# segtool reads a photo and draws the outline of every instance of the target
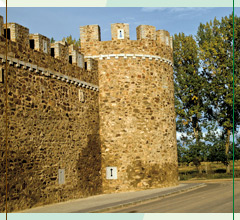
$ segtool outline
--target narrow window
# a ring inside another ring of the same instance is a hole
[[[119,29],[118,32],[118,39],[124,39],[124,30],[123,29]]]
[[[69,56],[69,63],[72,64],[72,56]]]
[[[84,67],[84,63],[83,56],[79,55],[78,56],[78,66],[82,68]]]
[[[122,32],[122,30],[120,30],[119,33],[119,37],[122,38],[123,37]]]
[[[34,49],[34,40],[32,38],[30,41],[30,48],[33,49]]]
[[[87,62],[85,62],[85,70],[87,70]]]
[[[7,31],[7,39],[11,40],[9,39],[11,39],[10,32],[10,28],[8,28]],[[6,29],[4,29],[4,36],[6,39]]]
[[[43,52],[46,53],[48,52],[47,45],[47,41],[43,40]]]
[[[83,103],[84,103],[85,99],[84,96],[84,92],[80,90],[79,91],[79,101]]]
[[[170,46],[169,45],[169,38],[170,37],[166,36],[166,45]]]
[[[51,56],[54,57],[55,57],[55,55],[54,48],[51,48]]]

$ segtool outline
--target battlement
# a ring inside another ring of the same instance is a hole
[[[38,33],[34,34],[30,34],[29,36],[29,40],[30,48],[47,54],[50,55],[50,39]]]
[[[6,37],[9,39],[9,52],[13,59],[20,58],[21,62],[32,63],[43,68],[50,66],[51,70],[62,73],[67,76],[74,77],[89,83],[98,84],[97,77],[97,63],[92,61],[89,59],[84,62],[84,55],[80,53],[79,48],[62,41],[57,41],[51,44],[49,38],[43,35],[38,33],[32,34],[29,33],[29,29],[19,24],[15,23],[10,23],[4,24],[2,15],[0,17],[0,41],[4,42]],[[0,52],[4,53],[4,48],[2,48]]]
[[[4,30],[4,34],[5,38],[7,36],[9,40],[20,43],[26,47],[29,47],[29,29],[23,26],[16,23],[9,23],[6,25],[5,23],[3,26]],[[7,30],[6,28],[7,25]]]
[[[171,49],[173,48],[172,43],[172,36],[170,36],[169,32],[165,30],[158,30],[156,33],[156,37],[157,35],[156,39],[159,43],[166,44],[166,45],[171,47]]]
[[[50,39],[47,37],[38,33],[33,34],[29,34],[29,29],[21,25],[16,23],[12,23],[4,24],[3,18],[4,17],[0,16],[0,36],[7,37],[11,41],[20,44],[25,48],[29,48],[42,53],[46,54],[55,58],[59,60],[65,64],[69,64],[75,65],[85,70],[91,71],[91,69],[96,69],[91,65],[95,65],[90,61],[86,61],[86,63],[84,66],[84,55],[79,52],[79,48],[73,45],[69,45],[65,42],[61,41],[57,41],[53,43],[50,43]],[[89,65],[86,64],[89,62]]]
[[[10,201],[10,211],[72,199],[102,193],[136,190],[173,186],[177,184],[177,150],[174,99],[173,60],[172,39],[166,30],[158,30],[152,25],[139,25],[136,29],[137,40],[130,40],[129,24],[123,23],[111,24],[111,41],[101,41],[101,31],[99,25],[89,25],[80,27],[80,39],[81,47],[61,41],[51,43],[49,38],[38,33],[29,34],[29,29],[15,23],[4,24],[0,15],[0,92],[0,103],[4,103],[5,80],[6,74],[5,63],[9,64],[7,78],[9,103],[9,128],[12,160],[9,165],[16,168],[9,171],[9,194],[20,199]],[[6,57],[6,36],[8,40],[8,53]],[[4,175],[5,170],[0,168],[0,178]],[[4,122],[4,114],[0,114],[0,121]],[[4,132],[4,126],[0,123],[0,132]],[[4,188],[0,183],[0,191],[3,192]],[[0,197],[0,202],[4,203],[4,197]],[[6,142],[1,138],[0,145]],[[4,211],[2,206],[0,211]],[[35,189],[36,193],[32,194]]]
[[[59,41],[58,41],[54,43],[51,43],[51,56],[55,58],[60,59],[64,62],[68,62],[69,60],[69,49],[67,44],[63,42]]]
[[[162,30],[156,30],[156,27],[149,25],[139,25],[136,29],[137,40],[153,40],[159,43],[159,44],[163,44],[172,48],[172,44],[170,35],[168,31]],[[101,41],[101,31],[99,26],[97,25],[87,25],[85,26],[81,26],[80,29],[80,36],[81,44],[83,47],[86,43],[91,42],[95,42]],[[113,23],[115,24],[111,24],[111,32],[112,40],[130,40],[129,29],[129,24],[125,23]]]
[[[81,26],[80,29],[80,39],[81,43],[83,43],[91,41],[101,41],[101,36],[100,29],[99,25],[88,25],[86,26]]]
[[[112,40],[116,40],[119,39],[124,40],[122,39],[128,40],[130,39],[129,32],[129,24],[123,23],[114,23],[116,24],[111,24],[111,28]]]
[[[3,25],[4,23],[3,18],[4,17],[0,16],[0,36],[2,36],[4,32]]]

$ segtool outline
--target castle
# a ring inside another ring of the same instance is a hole
[[[50,39],[40,34],[29,34],[29,29],[16,23],[5,24],[0,16],[0,145],[1,163],[0,170],[0,208],[3,212],[5,208],[5,120],[5,87],[7,74],[8,76],[8,176],[8,212],[16,211],[36,206],[104,193],[140,190],[159,187],[173,186],[178,184],[176,133],[174,102],[172,39],[166,30],[157,30],[154,26],[145,25],[137,26],[137,40],[129,40],[129,25],[124,23],[111,24],[112,41],[101,41],[100,27],[96,25],[89,25],[80,27],[81,48],[61,42],[50,43]],[[8,37],[8,57],[5,56],[6,36]],[[8,67],[8,75],[5,66],[6,62]]]

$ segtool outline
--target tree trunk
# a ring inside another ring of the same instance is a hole
[[[196,127],[193,128],[194,133],[197,145],[199,146],[199,134],[198,127],[198,123],[196,123]],[[201,162],[199,159],[199,164],[200,162],[199,166],[197,166],[198,173],[201,174],[202,172]]]
[[[227,136],[226,139],[227,137],[225,148],[225,153],[227,157],[227,158],[226,173],[229,174],[230,172],[230,166],[228,156],[229,152],[230,140],[230,131],[228,128],[227,132]]]
[[[207,175],[208,173],[208,165],[206,161],[205,163],[205,171]]]
[[[198,167],[198,170],[199,174],[202,174],[202,168],[201,163]]]

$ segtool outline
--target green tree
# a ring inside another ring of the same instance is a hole
[[[225,140],[225,154],[226,162],[225,160],[227,174],[230,172],[230,168],[229,163],[230,159],[229,155],[230,137],[233,130],[236,131],[237,126],[239,125],[240,113],[240,90],[239,86],[235,87],[235,106],[234,111],[235,119],[235,123],[233,128],[233,54],[233,14],[228,17],[224,17],[220,22],[216,19],[205,24],[200,24],[197,35],[197,39],[200,49],[200,58],[202,62],[203,75],[206,80],[207,84],[205,88],[205,93],[209,101],[209,107],[205,114],[209,116],[212,120],[216,120],[219,126],[221,126],[223,130],[223,136]],[[240,29],[239,31],[240,21],[239,17],[235,16],[235,42],[234,40],[235,48],[234,50],[235,54],[235,85],[240,85],[239,63],[240,61]]]
[[[54,43],[55,41],[53,37],[50,39],[50,43]]]
[[[65,37],[61,40],[67,42],[68,45],[71,45],[72,44],[77,47],[80,47],[80,39],[78,40],[72,38],[72,35]]]
[[[197,44],[193,36],[187,36],[183,33],[179,33],[177,36],[175,33],[173,40],[174,74],[175,98],[175,106],[177,117],[177,131],[186,133],[189,137],[184,137],[185,140],[181,140],[185,142],[185,143],[190,141],[189,148],[189,152],[188,159],[190,157],[196,166],[199,167],[202,160],[201,155],[201,145],[202,147],[201,138],[202,134],[201,128],[202,118],[204,111],[203,88],[204,90],[205,83],[199,71],[200,67],[199,53],[199,49]],[[187,142],[186,138],[190,139]]]

